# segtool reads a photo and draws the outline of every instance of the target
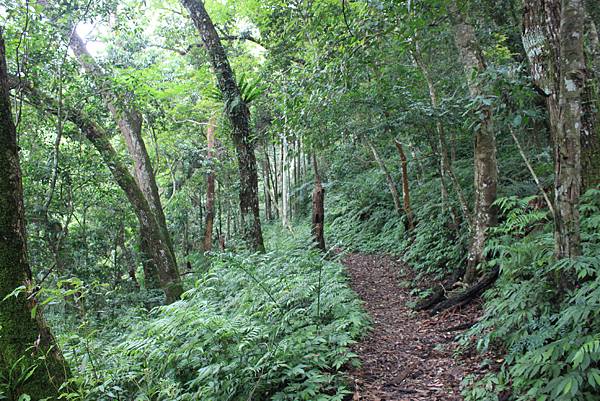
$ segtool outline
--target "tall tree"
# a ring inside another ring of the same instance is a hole
[[[282,135],[281,140],[281,180],[281,196],[282,200],[281,217],[282,224],[285,228],[290,226],[290,217],[291,213],[290,208],[290,166],[289,147],[289,143],[285,135]]]
[[[581,175],[581,164],[582,94],[586,79],[583,46],[584,9],[582,0],[530,0],[524,6],[522,39],[529,61],[533,82],[546,99],[550,129],[554,145],[555,183],[555,255],[558,259],[580,255],[579,222],[578,205],[582,182]]]
[[[403,207],[407,217],[407,222],[408,230],[412,231],[415,227],[414,214],[411,207],[410,200],[410,191],[408,173],[408,162],[401,142],[395,139],[395,144],[399,155],[401,160],[402,179],[403,197]]]
[[[317,248],[325,252],[326,248],[324,234],[324,206],[325,190],[322,185],[321,178],[319,173],[316,155],[313,152],[313,166],[315,179],[315,183],[312,196],[312,231],[313,239]]]
[[[476,277],[476,268],[484,259],[484,250],[488,229],[496,223],[496,211],[492,204],[496,201],[498,176],[497,167],[495,134],[493,130],[492,107],[482,102],[478,107],[478,113],[480,120],[475,131],[474,144],[474,176],[475,198],[471,246],[469,251],[468,264],[465,274],[465,282],[472,282]],[[486,64],[473,27],[452,2],[450,8],[454,22],[454,39],[459,52],[460,61],[464,69],[468,84],[470,95],[473,99],[483,99],[486,95],[485,89],[480,76],[486,69]]]
[[[99,153],[118,185],[125,193],[135,213],[142,231],[142,235],[148,239],[148,243],[153,244],[149,249],[152,260],[156,263],[160,287],[165,293],[167,304],[176,301],[183,291],[178,271],[163,232],[160,228],[147,200],[127,167],[122,161],[110,142],[108,134],[82,111],[66,105],[59,105],[58,101],[34,88],[24,81],[22,88],[28,99],[35,107],[42,111],[49,112],[56,115],[61,109],[66,119],[72,122],[80,130]]]
[[[580,135],[582,111],[582,94],[585,83],[585,62],[583,50],[584,7],[583,0],[562,0],[560,16],[559,36],[560,40],[560,62],[558,107],[559,111],[559,119],[556,131],[555,146],[555,201],[556,211],[555,238],[555,254],[557,258],[571,258],[581,255],[578,208],[581,189],[581,139]]]
[[[153,213],[155,219],[166,240],[174,265],[173,274],[178,274],[174,249],[168,228],[157,185],[155,175],[142,135],[142,115],[133,105],[133,100],[130,94],[123,101],[119,101],[119,96],[111,86],[106,75],[88,51],[84,42],[77,33],[73,31],[70,41],[70,47],[77,59],[91,79],[98,85],[103,101],[119,128],[124,138],[129,153],[134,163],[134,178],[147,201]],[[149,279],[155,276],[156,267],[150,259],[145,265],[146,283],[153,287],[158,284]],[[142,229],[141,248],[144,255],[151,254],[150,247],[154,246],[144,234]]]
[[[254,251],[264,251],[264,247],[260,217],[258,190],[258,179],[257,164],[254,149],[254,140],[249,125],[250,113],[248,106],[242,96],[226,53],[214,25],[201,0],[182,0],[182,4],[187,8],[208,53],[212,67],[216,76],[219,89],[222,94],[225,104],[225,110],[232,126],[232,138],[236,151],[240,181],[239,202],[241,216],[242,228],[246,242]]]
[[[9,87],[3,33],[0,28],[0,149],[0,234],[0,334],[0,382],[8,385],[8,397],[12,400],[21,399],[20,395],[27,394],[33,399],[57,398],[61,386],[68,377],[69,372],[61,353],[44,319],[41,309],[37,309],[38,303],[27,255],[23,194],[16,131],[10,108]],[[9,295],[19,288],[24,290]]]
[[[213,116],[209,121],[207,128],[207,159],[209,171],[207,176],[206,205],[205,226],[205,230],[203,242],[203,247],[204,251],[210,251],[212,247],[212,240],[214,217],[215,181],[214,165],[215,125],[215,119]]]

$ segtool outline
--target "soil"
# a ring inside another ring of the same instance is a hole
[[[358,355],[362,366],[349,372],[350,380],[354,387],[353,401],[442,401],[462,400],[460,386],[462,379],[469,374],[482,375],[486,369],[481,367],[482,357],[472,350],[468,352],[461,351],[456,339],[462,332],[461,328],[472,325],[481,315],[481,303],[476,301],[460,309],[452,309],[432,317],[426,312],[417,312],[410,308],[418,300],[410,294],[412,288],[405,288],[400,284],[414,281],[414,276],[407,266],[391,257],[379,255],[349,254],[344,260],[353,288],[364,301],[364,307],[371,317],[373,324],[371,332],[352,348]]]

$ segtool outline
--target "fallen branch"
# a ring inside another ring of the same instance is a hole
[[[465,272],[464,267],[460,267],[455,270],[449,279],[448,279],[441,284],[436,285],[433,289],[433,293],[425,299],[417,303],[414,309],[418,311],[426,310],[430,309],[446,299],[447,289],[452,288],[463,276]]]
[[[462,306],[467,304],[471,301],[476,298],[495,282],[499,275],[499,266],[496,266],[482,277],[478,282],[464,291],[463,291],[458,294],[439,303],[433,307],[430,313],[434,315],[442,311],[455,306]]]

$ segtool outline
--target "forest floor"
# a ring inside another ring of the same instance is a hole
[[[351,285],[364,302],[364,307],[374,321],[372,329],[353,349],[360,359],[362,366],[351,370],[349,376],[354,387],[352,401],[447,401],[462,400],[460,393],[460,383],[467,374],[481,375],[486,372],[487,368],[481,368],[483,358],[473,350],[460,353],[456,337],[462,332],[461,328],[477,320],[481,313],[480,302],[474,302],[462,309],[450,310],[432,317],[426,312],[417,312],[410,308],[416,300],[410,293],[411,289],[401,284],[413,281],[414,275],[408,267],[388,256],[376,255],[350,254],[343,259],[351,279]]]

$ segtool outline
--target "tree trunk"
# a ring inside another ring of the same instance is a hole
[[[481,117],[475,133],[474,158],[474,173],[475,201],[472,239],[465,276],[465,281],[470,283],[475,280],[477,273],[477,266],[484,261],[484,250],[488,229],[496,224],[496,210],[492,205],[496,199],[498,175],[497,168],[495,136],[493,130],[492,107],[482,103],[479,107],[478,113]],[[474,72],[481,73],[485,71],[486,67],[473,27],[467,22],[454,5],[450,5],[454,20],[454,33],[455,41],[468,82],[471,98],[480,98],[486,95],[483,87],[478,78],[474,76]]]
[[[598,120],[598,110],[600,107],[600,42],[595,23],[587,13],[586,16],[585,30],[589,45],[588,50],[585,54],[586,60],[589,67],[586,74],[586,82],[583,90],[582,109],[582,129],[581,136],[582,158],[581,162],[582,168],[582,193],[591,188],[597,187],[600,183],[600,124]]]
[[[555,184],[555,255],[558,259],[575,257],[580,254],[579,222],[578,205],[581,188],[581,167],[582,93],[586,78],[583,48],[583,33],[584,15],[583,0],[555,0],[532,0],[524,10],[522,39],[530,64],[531,74],[535,85],[546,98],[551,133],[554,144]]]
[[[271,186],[273,189],[273,205],[275,206],[277,219],[279,219],[281,215],[281,211],[279,205],[279,178],[278,180],[279,175],[277,165],[277,153],[275,144],[272,144],[273,156],[273,165],[272,163],[273,170]]]
[[[203,244],[204,251],[210,251],[212,248],[212,239],[214,216],[215,179],[214,170],[214,153],[215,131],[215,119],[211,117],[207,129],[207,161],[209,166],[209,170],[207,178],[207,195],[205,223],[205,230]]]
[[[271,221],[273,217],[272,214],[272,207],[271,205],[272,201],[270,179],[270,170],[268,154],[267,149],[268,149],[266,143],[263,148],[264,150],[263,161],[262,165],[263,175],[263,189],[265,201],[265,218],[267,221]]]
[[[402,177],[403,197],[403,207],[407,217],[408,223],[408,230],[410,231],[414,230],[415,226],[414,219],[414,215],[410,203],[410,199],[409,184],[407,166],[407,159],[404,152],[402,144],[396,139],[395,144],[397,149],[401,160]]]
[[[583,0],[562,0],[561,17],[559,32],[560,38],[560,82],[558,99],[559,113],[559,124],[556,130],[555,151],[555,203],[557,214],[555,229],[555,255],[557,259],[578,257],[581,253],[578,206],[581,187],[581,136],[582,93],[585,82],[585,63],[583,51],[583,35],[584,13]]]
[[[324,201],[325,191],[322,185],[320,176],[318,170],[318,166],[315,154],[313,152],[313,164],[315,179],[315,185],[312,196],[312,230],[313,238],[317,248],[323,251],[327,250],[324,237]]]
[[[0,155],[0,300],[3,300],[0,309],[0,378],[4,384],[10,384],[7,393],[8,399],[17,400],[23,394],[27,394],[33,399],[58,398],[59,388],[69,375],[67,366],[38,306],[30,268],[27,257],[23,192],[15,127],[10,108],[9,90],[3,34],[0,29],[0,146],[1,150]],[[8,295],[21,286],[25,286],[24,290],[13,296]],[[22,382],[18,380],[22,374],[31,373],[30,377]]]
[[[282,221],[282,225],[285,227],[289,227],[289,180],[290,176],[289,172],[288,147],[288,143],[286,138],[282,136],[282,164],[281,168],[282,176],[282,213],[281,217]]]
[[[124,111],[119,111],[117,94],[109,88],[110,84],[106,76],[88,51],[81,37],[73,30],[70,42],[70,47],[79,62],[87,73],[98,82],[103,100],[107,108],[116,122],[123,136],[130,155],[134,162],[134,179],[145,197],[166,240],[173,259],[176,262],[174,249],[161,202],[153,168],[142,135],[142,117],[139,111],[129,105],[127,101],[124,102]],[[149,261],[148,269],[156,269]],[[128,99],[131,104],[132,99]]]
[[[236,149],[240,181],[240,190],[239,194],[242,228],[245,239],[250,248],[260,252],[264,251],[264,246],[260,218],[258,190],[258,174],[253,142],[249,125],[250,114],[249,109],[242,97],[226,54],[219,37],[210,17],[206,11],[203,2],[199,0],[182,0],[182,4],[187,8],[208,53],[212,67],[216,76],[218,85],[224,99],[226,113],[232,125],[232,140]]]
[[[366,142],[372,153],[379,167],[383,173],[385,177],[388,187],[391,193],[396,213],[400,216],[402,215],[402,208],[399,193],[392,177],[376,149],[370,140],[366,138]]]
[[[100,154],[117,183],[125,193],[133,208],[141,228],[142,246],[146,240],[147,251],[158,268],[158,277],[161,289],[165,292],[167,304],[176,301],[183,291],[176,263],[169,248],[168,243],[146,199],[126,166],[122,161],[112,146],[108,137],[101,127],[92,122],[82,111],[63,107],[65,117],[78,127]],[[55,100],[41,93],[26,83],[23,87],[24,92],[28,97],[30,102],[41,110],[56,113],[58,108]]]

